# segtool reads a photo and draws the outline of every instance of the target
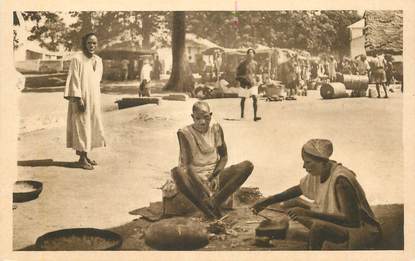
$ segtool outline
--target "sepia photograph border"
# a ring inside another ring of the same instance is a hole
[[[404,49],[403,54],[405,90],[403,97],[403,117],[404,173],[396,173],[404,176],[405,181],[402,185],[404,196],[404,239],[405,246],[403,251],[219,251],[215,252],[197,251],[180,252],[160,251],[138,251],[68,252],[31,252],[13,251],[12,240],[13,236],[12,213],[12,186],[17,176],[17,138],[19,126],[18,91],[14,86],[8,85],[13,67],[13,53],[12,12],[17,10],[56,11],[68,11],[77,10],[82,11],[105,10],[125,11],[129,10],[146,11],[195,10],[217,11],[222,10],[233,11],[235,7],[235,0],[216,0],[202,1],[120,0],[116,1],[104,0],[89,1],[79,0],[43,1],[2,0],[0,4],[1,61],[0,71],[0,139],[1,143],[0,163],[1,169],[0,210],[0,260],[134,260],[271,260],[348,260],[415,260],[415,158],[415,21],[415,2],[410,0],[376,1],[371,0],[361,1],[352,0],[348,1],[334,0],[329,1],[313,0],[304,1],[294,0],[285,1],[247,0],[237,0],[240,11],[260,10],[403,10],[404,16]]]

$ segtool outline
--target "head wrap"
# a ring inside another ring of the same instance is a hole
[[[302,148],[304,152],[313,156],[324,159],[329,159],[333,152],[333,145],[331,141],[330,140],[322,139],[312,139],[302,146],[304,147]]]

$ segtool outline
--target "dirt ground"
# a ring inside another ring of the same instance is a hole
[[[77,160],[73,151],[65,148],[66,103],[60,93],[22,93],[20,99],[20,115],[21,123],[18,147],[18,180],[31,179],[43,182],[43,190],[38,200],[17,204],[13,214],[13,248],[17,250],[32,246],[37,237],[54,230],[77,227],[91,227],[117,230],[126,238],[122,249],[147,249],[140,244],[139,228],[144,226],[144,221],[128,213],[133,210],[161,200],[160,187],[168,177],[170,169],[177,164],[178,156],[177,129],[190,123],[191,107],[195,100],[179,101],[163,101],[158,105],[148,105],[121,110],[114,110],[114,101],[122,97],[129,97],[133,94],[111,93],[103,94],[104,122],[108,146],[95,150],[90,154],[99,164],[93,172],[74,168],[73,162]],[[300,154],[301,147],[309,138],[320,137],[331,139],[334,145],[333,158],[356,172],[359,181],[365,190],[371,205],[403,203],[403,176],[402,111],[402,93],[394,92],[389,99],[350,98],[344,99],[322,100],[317,91],[311,91],[307,97],[298,97],[298,101],[269,102],[259,101],[259,112],[263,118],[259,123],[252,120],[252,101],[246,101],[246,119],[239,120],[239,99],[223,99],[207,100],[211,106],[215,120],[222,124],[229,152],[229,165],[248,159],[254,163],[254,171],[244,186],[259,187],[263,195],[270,195],[296,184],[304,174]],[[398,226],[403,223],[402,205],[390,205],[380,210]],[[37,119],[48,119],[40,126],[33,126]],[[216,250],[214,240],[206,248]],[[240,249],[235,244],[222,250]],[[241,249],[247,249],[248,240]],[[253,231],[248,229],[247,234],[253,235]],[[403,236],[398,235],[398,245]]]

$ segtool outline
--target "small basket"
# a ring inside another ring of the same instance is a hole
[[[21,180],[23,181],[18,181],[14,183],[13,202],[16,203],[20,203],[30,201],[36,199],[42,191],[44,185],[40,182],[31,180]]]

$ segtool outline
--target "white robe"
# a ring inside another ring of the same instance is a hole
[[[93,65],[93,59],[87,57],[81,52],[74,55],[71,61],[64,93],[64,98],[69,100],[67,120],[67,147],[72,148],[78,151],[83,151],[88,152],[93,148],[105,146],[103,126],[101,116],[100,89],[100,82],[102,77],[103,69],[102,60],[98,55],[93,55],[96,62],[96,67],[94,72]],[[80,112],[76,101],[73,101],[72,97],[82,98],[86,108],[85,112]]]
[[[147,80],[147,82],[150,82],[151,80],[151,71],[153,70],[151,65],[147,64],[144,64],[141,70],[140,79],[142,80],[140,81]]]

